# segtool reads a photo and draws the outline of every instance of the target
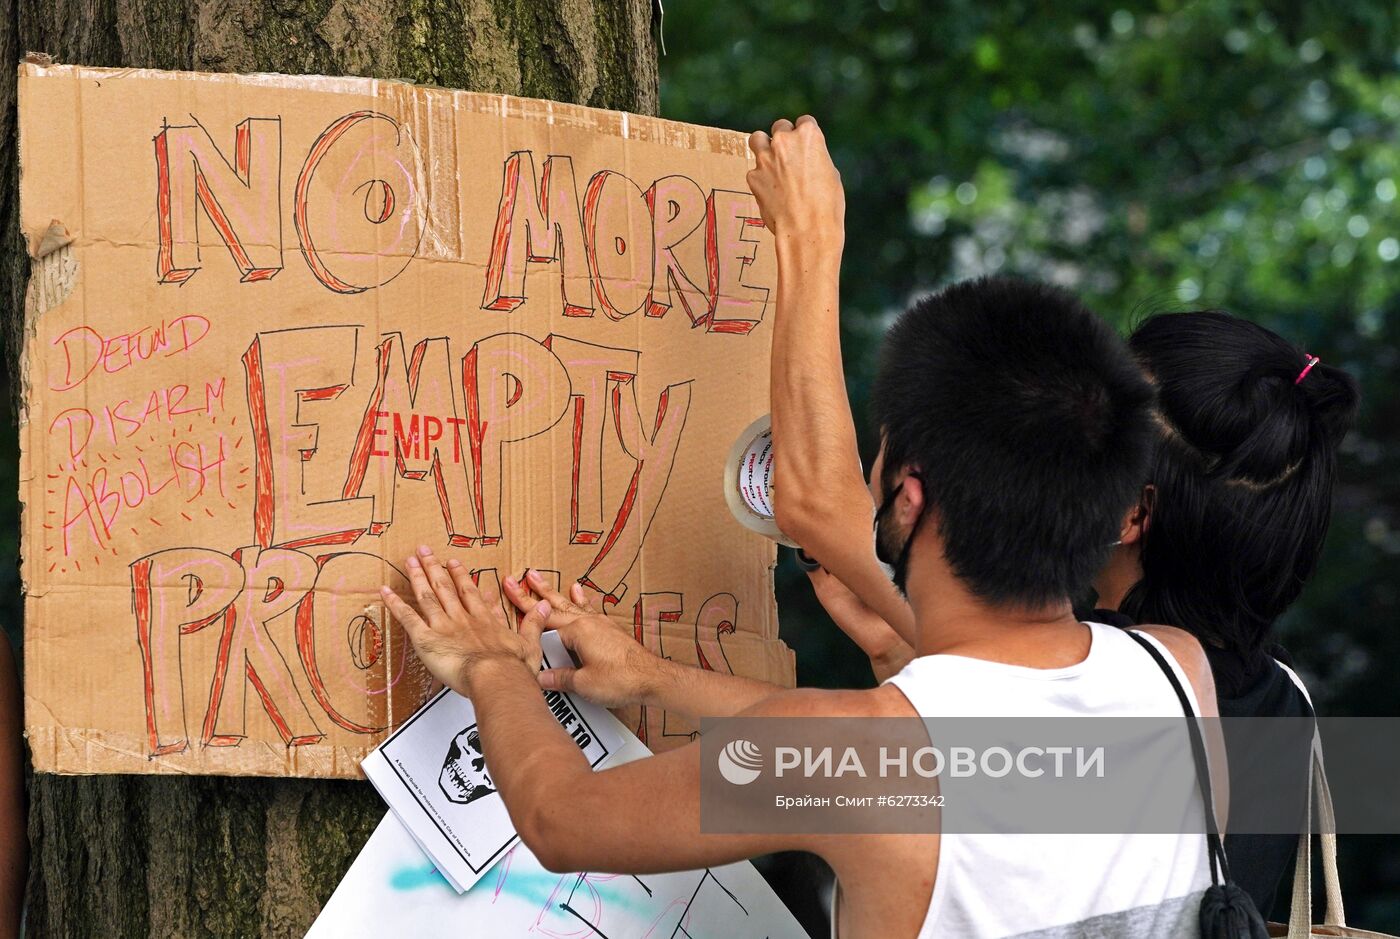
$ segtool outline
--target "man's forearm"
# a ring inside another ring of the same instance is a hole
[[[853,530],[845,544],[816,549],[815,559],[820,563],[887,623],[909,647],[916,646],[916,638],[912,609],[894,585],[883,567],[878,563],[874,551],[873,536],[867,535],[864,541],[857,540]],[[861,636],[850,635],[873,660],[893,653],[898,659],[898,652],[883,644],[878,648],[870,647]]]
[[[585,840],[578,815],[560,795],[561,791],[583,801],[601,799],[592,769],[576,744],[560,726],[544,700],[534,674],[521,661],[497,660],[473,666],[467,679],[477,719],[486,765],[522,840],[551,869],[571,868],[584,862],[577,847]],[[643,703],[681,712],[696,718],[730,716],[785,690],[774,685],[737,676],[667,662]],[[589,822],[587,828],[589,851],[620,850],[617,844],[630,843],[631,835],[619,834],[610,848],[601,832]]]
[[[818,233],[796,233],[780,237],[777,246],[779,278],[771,370],[771,406],[774,438],[775,488],[779,526],[877,613],[908,643],[914,642],[912,612],[875,559],[872,529],[873,508],[860,464],[855,428],[844,379],[839,323],[840,237]]]
[[[777,685],[755,679],[678,664],[667,660],[661,660],[657,678],[648,689],[642,703],[683,714],[697,720],[708,717],[721,718],[733,716],[785,689]]]
[[[492,660],[472,667],[468,680],[487,768],[518,830],[523,832],[549,804],[549,789],[566,784],[571,775],[592,773],[587,759],[557,721],[546,704],[534,671],[518,660]]]
[[[868,514],[869,497],[861,470],[855,428],[845,387],[839,331],[839,282],[842,247],[840,233],[792,233],[777,237],[778,283],[770,375],[771,408],[775,442],[775,497],[799,525],[816,505],[856,517]]]

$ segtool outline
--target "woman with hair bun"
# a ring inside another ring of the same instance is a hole
[[[1120,541],[1096,583],[1098,605],[1118,611],[1120,622],[1172,624],[1199,638],[1212,665],[1221,717],[1313,717],[1311,701],[1272,632],[1276,621],[1292,604],[1315,569],[1330,521],[1339,444],[1355,420],[1360,396],[1355,379],[1259,325],[1220,311],[1163,314],[1145,321],[1130,337],[1130,347],[1158,388],[1159,436],[1141,501],[1125,518]],[[1226,848],[1234,877],[1267,916],[1297,846],[1294,835],[1249,833],[1250,808],[1286,804],[1304,813],[1310,749],[1301,734],[1268,734],[1269,723],[1224,722],[1231,783]]]

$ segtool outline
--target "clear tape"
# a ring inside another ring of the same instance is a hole
[[[773,490],[774,445],[770,417],[765,415],[746,428],[739,436],[732,447],[725,465],[724,484],[725,498],[734,517],[743,526],[778,542],[793,547],[797,546],[781,532],[775,521]]]

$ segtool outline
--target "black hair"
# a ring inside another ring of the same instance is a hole
[[[1115,331],[1068,292],[1045,284],[997,276],[961,282],[912,304],[887,333],[872,393],[873,418],[884,437],[884,492],[901,465],[919,470],[930,509],[936,512],[946,559],[954,572],[978,598],[1000,604],[1036,606],[1081,594],[1106,561],[1125,511],[1139,495],[1152,439],[1152,388]]]
[[[1292,603],[1315,568],[1329,523],[1339,443],[1353,424],[1359,401],[1357,382],[1347,372],[1326,363],[1309,364],[1311,357],[1278,335],[1254,323],[1217,311],[1163,314],[1149,319],[1132,334],[1129,345],[1159,390],[1159,435],[1147,480],[1155,489],[1142,549],[1143,578],[1129,592],[1121,608],[1139,622],[1163,623],[1185,628],[1209,644],[1251,658],[1264,648],[1274,622]]]

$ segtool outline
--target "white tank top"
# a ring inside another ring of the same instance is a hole
[[[946,833],[941,836],[936,880],[919,938],[946,937],[1121,937],[1135,939],[1197,937],[1200,896],[1211,881],[1203,834],[998,834]],[[1036,669],[953,655],[917,657],[889,681],[907,697],[916,712],[927,717],[1072,716],[1080,715],[1174,717],[1182,714],[1178,698],[1157,664],[1133,639],[1114,627],[1091,623],[1091,650],[1081,663],[1060,669]],[[1183,831],[1199,830],[1205,811],[1199,794],[1193,787],[1182,796]],[[1146,635],[1162,651],[1200,714],[1191,684],[1169,652]]]

